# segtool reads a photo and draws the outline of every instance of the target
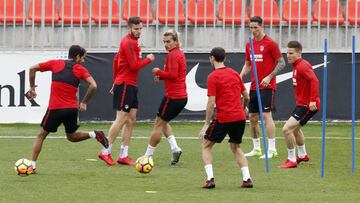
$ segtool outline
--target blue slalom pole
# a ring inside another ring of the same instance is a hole
[[[355,77],[355,37],[353,34],[352,39],[352,110],[351,108],[352,114],[352,172],[354,175],[355,169],[355,82],[356,84]]]
[[[249,38],[251,53],[251,55],[253,68],[253,72],[255,80],[257,97],[261,124],[263,142],[265,155],[266,165],[266,173],[269,173],[269,165],[268,160],[267,147],[265,129],[263,115],[261,98],[260,94],[260,90],[259,88],[257,71],[254,53],[252,40],[250,36]]]
[[[327,86],[327,39],[325,39],[324,42],[324,62],[323,81],[323,103],[322,122],[322,148],[321,167],[321,177],[324,177],[324,170],[325,152],[325,146],[326,128],[326,108],[327,100],[326,102]]]

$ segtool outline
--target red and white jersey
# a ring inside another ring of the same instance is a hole
[[[293,81],[295,97],[297,106],[304,106],[308,108],[310,102],[316,102],[316,105],[318,109],[320,108],[319,87],[319,82],[310,63],[304,59],[300,58],[293,63]]]
[[[254,56],[256,64],[258,79],[260,89],[268,89],[266,88],[276,89],[276,77],[273,77],[270,82],[269,86],[265,87],[261,86],[260,84],[263,79],[274,71],[276,65],[276,61],[282,57],[278,44],[266,35],[259,41],[254,40],[256,39],[252,39],[254,50]],[[250,62],[253,69],[251,61],[252,59],[249,41],[246,45],[246,61]],[[250,90],[256,90],[256,87],[254,73],[252,70],[251,81],[251,85]]]

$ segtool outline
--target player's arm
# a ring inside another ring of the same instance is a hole
[[[202,140],[210,124],[213,112],[214,112],[215,104],[215,96],[209,96],[208,99],[208,101],[206,109],[206,113],[205,122],[203,127],[199,134],[199,138]]]
[[[144,60],[139,59],[138,53],[136,53],[135,48],[137,45],[134,43],[129,42],[127,43],[122,44],[123,47],[124,45],[125,55],[129,64],[129,66],[130,70],[134,71],[139,70],[149,64],[155,59],[153,54],[148,54]]]
[[[247,60],[246,60],[240,73],[240,77],[243,78],[243,76],[247,75],[251,70],[251,62]]]
[[[311,67],[307,68],[304,68],[302,72],[304,77],[310,84],[310,99],[309,108],[312,112],[313,111],[317,110],[316,101],[317,97],[318,99],[319,91],[319,83],[318,79],[315,74]]]
[[[36,98],[37,94],[35,88],[36,88],[35,81],[36,76],[36,72],[40,71],[40,67],[37,63],[36,65],[31,66],[29,70],[29,77],[30,89],[27,94],[27,98],[28,96],[29,100],[31,100],[35,98]]]
[[[247,108],[249,101],[250,97],[249,99],[249,95],[245,89],[243,92],[242,90],[242,95],[243,109],[245,110]]]
[[[170,60],[170,67],[167,69],[170,71],[164,71],[159,69],[159,68],[155,70],[153,68],[153,73],[154,71],[155,75],[159,76],[159,79],[162,80],[174,80],[178,78],[179,66],[180,63],[181,65],[181,59],[173,55],[175,54],[172,54]]]
[[[270,80],[271,79],[277,75],[280,71],[284,69],[285,65],[285,61],[283,57],[279,57],[281,58],[277,59],[275,68],[273,72],[268,76],[270,76]]]
[[[80,104],[80,109],[79,109],[81,112],[86,111],[87,105],[87,104],[96,90],[97,89],[97,85],[95,81],[92,76],[90,76],[84,79],[85,81],[88,85],[88,89],[85,95]]]

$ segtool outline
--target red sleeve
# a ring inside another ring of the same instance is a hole
[[[49,60],[49,61],[41,63],[38,64],[40,68],[41,73],[42,72],[47,71],[52,71],[53,69],[53,65],[56,64],[57,60]]]
[[[216,96],[216,80],[214,76],[212,75],[214,74],[210,74],[208,77],[207,83],[208,87],[208,91],[207,95],[210,96]]]
[[[139,46],[135,43],[129,40],[126,40],[125,43],[120,44],[125,52],[125,55],[129,64],[129,66],[130,70],[134,71],[139,70],[149,64],[151,61],[150,59],[146,58],[143,60],[142,61],[140,57],[139,59],[139,53],[135,52],[138,47]]]
[[[276,60],[280,59],[282,56],[282,54],[277,43],[273,41],[272,45],[271,54],[272,52],[272,57]]]
[[[76,64],[73,68],[73,72],[75,76],[79,79],[85,79],[91,76],[87,69],[83,66],[79,64]]]
[[[301,66],[299,69],[302,75],[310,84],[311,92],[310,101],[315,102],[318,97],[319,91],[318,93],[319,87],[319,82],[311,66]]]
[[[118,66],[119,68],[118,63],[119,51],[115,56],[113,62],[113,81],[115,81],[118,70]]]
[[[165,71],[159,70],[155,73],[161,78],[159,79],[166,80],[173,80],[177,78],[178,77],[179,67],[180,69],[179,64],[183,64],[182,63],[183,58],[181,56],[177,55],[173,52],[174,53],[171,53],[168,60],[166,65],[169,65],[168,70],[170,71]]]

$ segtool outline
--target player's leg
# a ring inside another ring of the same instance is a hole
[[[119,156],[117,160],[118,163],[128,165],[133,166],[136,164],[135,163],[128,155],[129,148],[129,144],[131,139],[133,129],[136,123],[136,120],[137,108],[133,108],[130,110],[129,117],[125,125],[123,133]]]
[[[273,122],[272,111],[276,109],[274,109],[274,97],[275,91],[271,89],[265,89],[261,91],[261,96],[263,107],[263,116],[265,124],[265,128],[268,141],[268,158],[271,158],[279,156],[278,155],[276,148],[275,141],[275,137],[276,129],[274,121]],[[264,155],[259,158],[265,158],[265,155]]]
[[[247,157],[255,156],[260,157],[262,154],[260,140],[259,118],[259,111],[258,104],[257,95],[255,90],[251,90],[249,94],[250,95],[249,108],[248,106],[249,111],[250,131],[252,139],[253,147],[253,149],[249,152],[244,155]]]
[[[213,159],[212,154],[212,148],[215,143],[206,139],[203,139],[202,146],[202,156],[204,164],[204,168],[207,175],[207,181],[203,184],[202,188],[206,188],[208,189],[215,188],[215,184],[213,170],[212,163]]]
[[[306,162],[310,160],[309,156],[307,154],[305,144],[305,140],[304,135],[299,125],[298,129],[296,129],[294,133],[297,147],[298,151],[298,155],[296,159],[298,164],[302,162]]]
[[[163,131],[163,133],[167,139],[168,142],[170,146],[172,156],[171,159],[171,164],[174,165],[178,162],[182,153],[182,152],[181,148],[177,145],[177,142],[175,137],[173,133],[171,125],[168,123],[164,126]]]
[[[295,138],[294,134],[295,130],[297,130],[299,126],[299,123],[292,115],[287,121],[283,127],[283,129],[282,129],[286,144],[287,144],[288,156],[287,160],[281,165],[278,167],[283,168],[292,168],[297,166],[296,157],[295,142]]]
[[[145,153],[145,156],[152,156],[157,146],[161,139],[161,134],[163,130],[167,123],[168,122],[164,120],[157,116],[155,120],[154,127],[151,133],[151,135],[149,143],[147,149]]]
[[[39,133],[35,139],[32,151],[32,159],[33,173],[36,173],[36,162],[41,151],[43,143],[49,133],[42,128],[41,128]]]

